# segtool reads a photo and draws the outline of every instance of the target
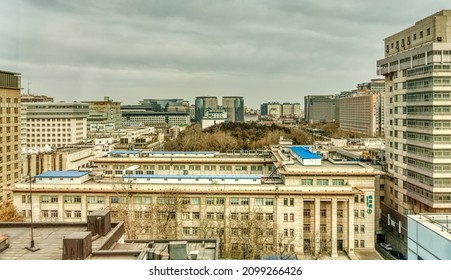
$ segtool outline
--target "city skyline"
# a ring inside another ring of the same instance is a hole
[[[383,55],[383,40],[387,34],[407,28],[421,18],[450,6],[449,1],[408,1],[409,9],[405,9],[407,1],[363,3],[359,1],[310,1],[299,3],[288,1],[229,1],[225,2],[193,1],[187,2],[173,1],[136,1],[134,5],[119,2],[39,2],[25,1],[1,1],[0,6],[0,29],[4,39],[0,49],[0,63],[2,69],[22,73],[22,91],[52,96],[58,101],[102,100],[105,95],[124,104],[133,104],[144,98],[183,98],[193,104],[196,96],[243,96],[247,107],[258,108],[261,103],[275,100],[281,102],[302,102],[305,95],[334,94],[355,88],[356,84],[378,78],[374,62]]]

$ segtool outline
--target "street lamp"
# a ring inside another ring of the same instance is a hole
[[[33,230],[33,212],[32,193],[32,185],[31,166],[31,156],[29,153],[27,156],[28,166],[29,186],[30,206],[30,233],[31,237],[30,246],[24,248],[32,252],[34,252],[40,249],[41,248],[35,247],[35,246]]]

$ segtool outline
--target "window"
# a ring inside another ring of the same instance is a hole
[[[266,220],[271,221],[273,220],[273,213],[266,213]]]
[[[255,205],[259,205],[259,206],[263,205],[264,201],[264,199],[262,198],[256,198],[255,201]]]
[[[213,220],[214,218],[214,213],[210,212],[207,212],[206,217],[207,220]]]
[[[304,209],[304,213],[303,211],[304,217],[310,217],[310,209]]]
[[[311,179],[302,179],[301,181],[301,185],[313,185],[313,180]]]
[[[354,225],[354,228],[355,232],[358,232],[359,226],[358,225]]]
[[[354,210],[354,217],[357,218],[358,218],[359,212],[359,210]]]
[[[290,213],[290,222],[294,222],[294,213]]]
[[[326,213],[326,209],[322,209],[321,208],[320,213],[321,218],[323,218],[327,217]]]
[[[283,203],[284,201],[284,206],[294,206],[294,198],[284,198]]]
[[[215,203],[215,199],[210,197],[211,198],[206,198],[206,204],[209,205],[213,205]]]
[[[306,232],[310,232],[310,224],[304,224],[303,226],[303,230]]]
[[[190,212],[182,212],[182,220],[190,220]]]
[[[192,212],[192,219],[195,220],[199,220],[200,218],[200,213],[198,212]]]
[[[112,196],[114,197],[110,197],[110,203],[113,204],[117,204],[118,202],[118,197],[116,196]]]
[[[365,226],[363,225],[360,226],[360,231],[363,232],[365,232]]]
[[[74,211],[74,217],[79,218],[81,218],[81,211]]]
[[[329,180],[327,179],[317,179],[317,185],[322,186],[327,186],[329,184]]]
[[[340,186],[344,185],[344,179],[333,179],[332,181],[332,185],[336,186]]]
[[[242,198],[240,201],[240,205],[249,205],[249,198]]]
[[[64,196],[64,202],[67,203],[81,203],[81,196]]]
[[[239,203],[239,198],[231,198],[230,200],[230,204],[233,205],[238,205]]]
[[[338,226],[337,224],[337,233],[342,233],[343,231],[343,225],[339,224]]]
[[[184,235],[190,235],[191,232],[190,227],[183,227],[183,229],[182,230]]]
[[[365,247],[365,240],[360,240],[360,247],[363,248]]]
[[[360,210],[360,217],[364,218],[365,216],[365,210]]]
[[[337,209],[337,217],[342,218],[343,218],[343,210],[341,209]]]
[[[51,210],[50,213],[52,218],[58,218],[58,211],[56,210]]]
[[[326,224],[320,224],[320,231],[321,233],[325,233],[327,229]]]

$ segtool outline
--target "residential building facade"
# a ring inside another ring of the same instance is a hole
[[[22,74],[4,71],[0,71],[0,204],[6,201],[10,201],[12,198],[10,193],[4,191],[4,189],[11,187],[14,183],[19,181],[21,176],[21,104],[20,96],[21,80],[21,75]]]

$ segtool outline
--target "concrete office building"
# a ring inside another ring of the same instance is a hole
[[[87,119],[87,123],[89,130],[95,130],[99,129],[100,124],[103,129],[106,127],[112,130],[122,128],[121,102],[116,102],[108,97],[104,97],[104,101],[81,101],[84,103],[89,104],[89,115]]]
[[[15,204],[20,211],[26,213],[32,209],[36,221],[84,221],[88,212],[103,209],[112,209],[113,220],[119,216],[119,205],[125,206],[130,217],[135,217],[143,222],[135,233],[137,238],[147,239],[161,237],[162,233],[155,224],[146,224],[151,207],[160,207],[168,196],[181,198],[180,208],[168,212],[177,225],[170,235],[179,238],[218,238],[222,252],[233,251],[237,259],[243,257],[252,244],[243,241],[241,233],[251,229],[243,224],[253,220],[260,226],[252,226],[252,233],[257,228],[261,231],[258,235],[261,241],[259,247],[262,253],[281,251],[302,257],[319,252],[333,258],[344,253],[353,258],[358,250],[374,250],[374,231],[378,213],[375,207],[375,188],[381,173],[362,163],[343,163],[323,159],[305,147],[297,147],[286,144],[274,145],[270,151],[242,151],[238,154],[222,154],[215,152],[157,152],[119,151],[92,161],[99,168],[93,172],[104,175],[94,179],[86,172],[66,172],[46,173],[36,176],[36,182],[32,184],[33,205],[28,204],[29,183],[25,182],[12,187]]]
[[[378,80],[373,80],[369,83],[358,84],[357,89],[350,92],[346,92],[339,95],[337,99],[337,103],[339,114],[338,122],[341,129],[362,134],[368,137],[372,137],[383,136],[384,130],[384,96],[381,84],[384,85],[385,83]]]
[[[87,118],[89,114],[89,105],[84,103],[48,102],[40,103],[25,103],[23,104],[26,109],[27,133],[27,147],[39,147],[44,148],[46,145],[52,147],[62,147],[73,144],[81,143],[87,136]]]
[[[451,213],[451,109],[451,10],[444,10],[416,22],[413,26],[385,38],[385,57],[377,62],[377,74],[385,76],[386,89],[385,98],[385,122],[386,158],[391,179],[385,184],[385,198],[381,203],[382,215],[381,220],[387,224],[388,231],[394,231],[405,247],[407,235],[406,231],[407,215],[423,213]]]
[[[224,96],[222,99],[222,106],[227,112],[227,117],[230,122],[244,122],[244,99],[243,97],[231,96]]]
[[[333,122],[337,120],[336,111],[336,95],[310,95],[304,97],[304,119],[309,123],[329,122]]]
[[[201,122],[201,121],[208,109],[216,110],[218,107],[218,101],[217,97],[211,96],[199,96],[201,97],[196,97],[195,104],[195,121],[199,123]]]
[[[4,71],[0,71],[0,204],[11,199],[11,194],[4,191],[4,189],[10,187],[21,178],[21,102],[20,98],[21,78],[21,74]]]
[[[122,117],[122,122],[123,126],[154,126],[162,128],[168,128],[175,125],[188,125],[191,123],[190,118],[189,105],[181,99],[145,99],[137,105],[121,105]]]

